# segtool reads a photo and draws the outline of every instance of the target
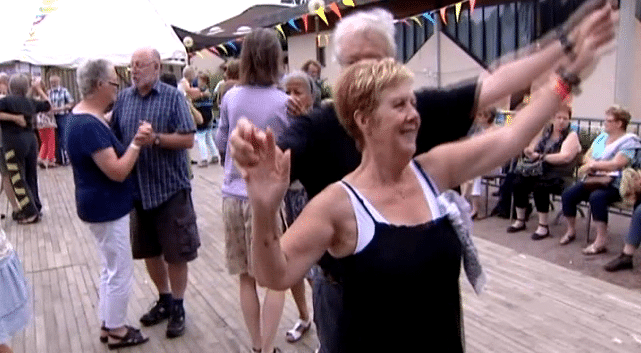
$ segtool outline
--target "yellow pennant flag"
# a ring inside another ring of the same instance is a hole
[[[458,2],[460,3],[455,4],[455,9],[456,19],[457,23],[459,20],[460,14],[462,3],[463,2]]]
[[[218,48],[222,48],[220,49],[226,54],[224,55],[228,55],[228,52],[224,45],[223,46],[222,44],[217,46]]]
[[[329,25],[327,19],[325,15],[325,11],[323,7],[321,6],[314,12],[327,24],[325,25]]]
[[[417,16],[415,16],[410,18],[414,21],[421,27],[423,26],[422,22],[419,20]]]
[[[285,34],[282,28],[282,24],[279,24],[275,26],[276,30],[282,35],[285,40],[286,38]]]
[[[344,5],[354,7],[355,5],[353,0],[342,0],[342,2]]]
[[[204,58],[201,52],[200,51],[196,53],[198,57],[202,58],[200,59]]]

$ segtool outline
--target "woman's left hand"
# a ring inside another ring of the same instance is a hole
[[[267,211],[271,213],[276,211],[283,199],[289,185],[290,167],[290,150],[284,152],[276,145],[273,131],[268,127],[266,132],[254,129],[251,138],[258,160],[253,165],[240,168],[243,176],[247,184],[247,192],[254,211],[259,209]]]

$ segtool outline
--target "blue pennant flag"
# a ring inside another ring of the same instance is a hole
[[[301,30],[296,26],[295,19],[290,19],[288,22],[289,25],[298,32],[301,32]]]

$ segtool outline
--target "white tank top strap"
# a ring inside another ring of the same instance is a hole
[[[432,215],[432,219],[437,219],[443,216],[438,205],[437,199],[440,193],[436,186],[434,182],[420,166],[415,160],[412,160],[411,165],[423,190],[426,199]]]
[[[366,202],[362,196],[357,195],[358,191],[346,182],[341,180],[341,184],[349,196],[355,216],[357,225],[357,242],[354,254],[358,253],[366,247],[372,241],[375,231],[375,223],[373,214],[366,208],[365,203]],[[373,210],[377,213],[379,212]]]

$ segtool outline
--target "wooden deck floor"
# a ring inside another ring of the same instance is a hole
[[[489,279],[487,291],[479,297],[475,295],[466,280],[462,277],[467,352],[641,352],[641,296],[639,292],[614,285],[515,251],[482,239],[476,239]],[[26,330],[13,338],[11,345],[16,353],[104,352],[108,349],[98,341],[97,296],[99,266],[94,241],[87,228],[77,217],[73,200],[73,182],[70,167],[41,171],[39,177],[45,216],[41,223],[22,227],[7,219],[2,224],[22,259],[27,276],[33,290],[33,318]],[[228,275],[224,265],[224,241],[220,211],[220,191],[221,169],[218,165],[202,169],[195,168],[193,192],[202,244],[199,258],[190,264],[190,279],[186,295],[187,333],[182,337],[170,341],[164,337],[164,324],[144,330],[151,338],[149,344],[121,351],[140,352],[250,352],[249,341],[239,308],[237,278]],[[135,284],[128,314],[130,322],[137,326],[139,316],[148,309],[156,294],[140,260],[135,266]],[[284,342],[284,332],[291,327],[297,316],[293,300],[288,296],[276,344],[285,352],[312,352],[317,342],[313,332],[295,346]],[[0,200],[3,211],[9,209],[3,196]],[[437,346],[437,342],[426,342],[426,347]],[[503,231],[503,225],[497,225],[496,231]]]

